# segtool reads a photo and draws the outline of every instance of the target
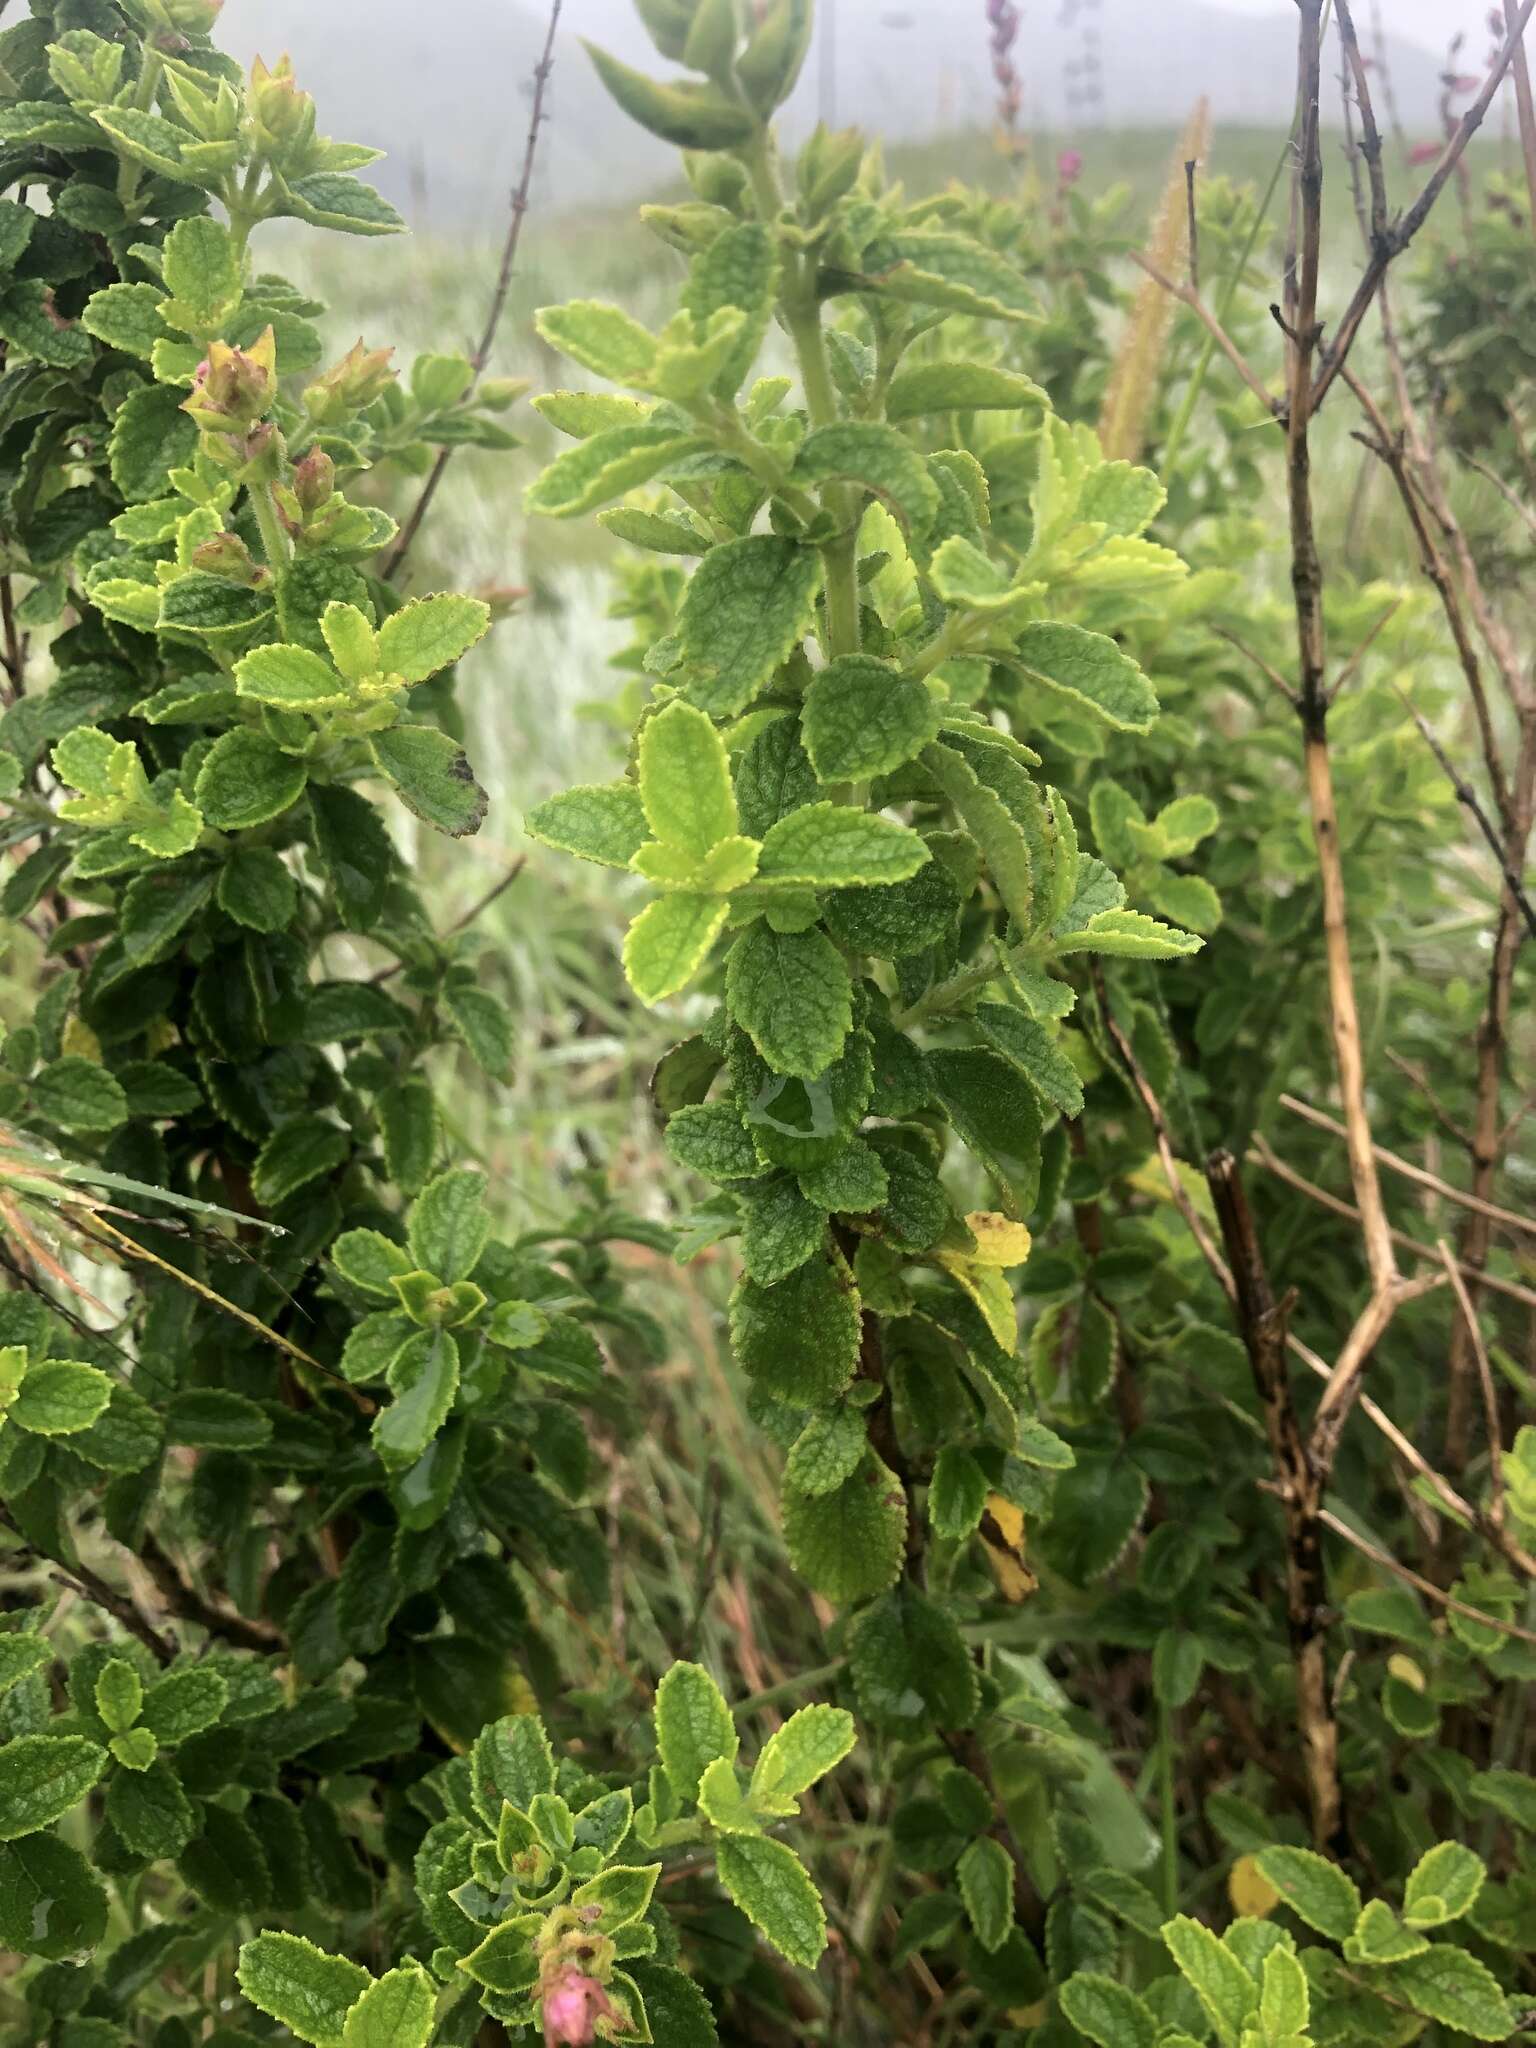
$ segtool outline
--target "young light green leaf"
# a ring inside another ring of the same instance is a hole
[[[1499,2041],[1509,2038],[1514,2018],[1511,2003],[1486,1965],[1463,1949],[1440,1942],[1385,1969],[1381,1982],[1388,1995],[1447,2027],[1480,2040]]]
[[[305,1938],[285,1932],[264,1932],[242,1945],[236,1970],[240,1988],[249,2002],[313,2048],[331,2048],[343,2038],[348,2014],[373,1981],[367,1970],[343,1957],[327,1954]]]
[[[604,866],[627,869],[650,833],[638,785],[626,780],[602,785],[576,785],[537,805],[524,820],[528,834],[542,843]]]
[[[1441,1925],[1464,1916],[1475,1903],[1488,1873],[1480,1856],[1455,1841],[1445,1841],[1430,1849],[1417,1863],[1407,1879],[1402,1918],[1408,1927],[1417,1929]]]
[[[892,379],[887,391],[886,417],[892,424],[938,412],[981,410],[1039,410],[1050,405],[1046,392],[1030,378],[999,366],[966,361],[946,360],[905,365]]]
[[[852,1716],[842,1709],[818,1703],[798,1709],[772,1737],[761,1752],[750,1781],[749,1797],[762,1811],[786,1817],[796,1811],[799,1797],[850,1753],[856,1738]]]
[[[1304,2035],[1308,2027],[1310,2004],[1308,1979],[1295,1952],[1287,1947],[1275,1947],[1264,1957],[1261,1976],[1260,2021],[1267,2040],[1276,2042]]]
[[[626,975],[637,996],[650,1005],[682,990],[700,970],[730,911],[726,898],[677,891],[661,897],[646,907],[630,926],[624,943],[623,959]]]
[[[710,1674],[700,1664],[676,1662],[663,1677],[656,1691],[654,1716],[658,1751],[675,1790],[683,1801],[695,1801],[704,1769],[717,1759],[733,1762],[740,1743],[727,1702]]]
[[[573,518],[640,486],[704,444],[698,436],[680,432],[674,425],[645,423],[609,428],[559,455],[528,488],[524,500],[527,511],[555,518]]]
[[[1313,1851],[1284,1845],[1273,1845],[1260,1852],[1258,1860],[1261,1873],[1302,1921],[1339,1944],[1353,1931],[1360,1916],[1361,1900],[1353,1880],[1336,1864]]]
[[[729,1835],[716,1842],[716,1858],[719,1877],[729,1896],[776,1950],[801,1967],[813,1969],[826,1944],[825,1916],[817,1891],[803,1865],[787,1845],[770,1837]]]
[[[108,1408],[113,1386],[106,1373],[90,1364],[49,1358],[32,1362],[9,1412],[10,1419],[23,1429],[42,1436],[72,1436],[89,1429]]]
[[[480,600],[455,594],[440,594],[412,600],[385,620],[377,632],[378,660],[385,673],[402,675],[408,684],[421,683],[457,661],[484,636],[490,622],[490,607]]]
[[[1259,1987],[1240,1962],[1206,1925],[1181,1914],[1163,1924],[1162,1940],[1214,2024],[1222,2048],[1236,2048],[1258,2003]]]
[[[639,738],[639,786],[646,817],[657,840],[702,859],[717,843],[737,833],[737,808],[725,746],[711,719],[688,704],[676,700],[644,724]]]
[[[341,2036],[342,2048],[426,2048],[433,2032],[436,1990],[433,1980],[419,1962],[407,1960],[367,1987],[348,2011]]]
[[[343,681],[329,664],[302,646],[269,644],[241,658],[235,669],[237,691],[243,697],[287,710],[320,711],[345,703],[349,694]]]

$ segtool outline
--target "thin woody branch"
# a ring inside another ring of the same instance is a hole
[[[1387,227],[1372,251],[1332,341],[1323,356],[1320,372],[1309,393],[1308,405],[1315,413],[1340,372],[1386,272],[1419,231],[1463,157],[1516,54],[1536,0],[1521,0],[1517,15],[1510,21],[1506,36],[1476,96],[1458,122],[1428,180],[1410,207]],[[1318,26],[1321,6],[1301,0],[1304,44],[1309,20]],[[1348,9],[1340,8],[1341,22]]]
[[[1269,392],[1214,314],[1205,304],[1194,281],[1179,285],[1142,252],[1132,251],[1132,258],[1159,286],[1193,312],[1232,365],[1244,383],[1271,416],[1278,416],[1282,402]]]
[[[487,319],[471,361],[473,390],[485,372],[508,298],[523,225],[529,206],[540,131],[545,119],[546,90],[553,67],[555,40],[564,0],[552,0],[542,52],[533,74],[533,97],[519,180],[511,199],[509,224]],[[452,444],[443,446],[438,453],[424,485],[381,571],[385,581],[394,581],[405,562],[436,495],[453,452]]]

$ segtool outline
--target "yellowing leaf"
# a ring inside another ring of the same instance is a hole
[[[1245,1853],[1235,1861],[1228,1877],[1229,1898],[1234,1912],[1241,1916],[1256,1918],[1266,1918],[1279,1902],[1280,1894],[1263,1874],[1254,1855]]]
[[[1029,1256],[1032,1243],[1031,1235],[1027,1227],[997,1212],[976,1211],[968,1214],[965,1220],[977,1242],[977,1250],[971,1256],[975,1263],[1000,1269],[1007,1269],[1023,1263]]]
[[[1038,1589],[1038,1579],[1028,1566],[1025,1557],[1025,1516],[1017,1506],[999,1493],[991,1493],[988,1498],[979,1531],[991,1569],[1003,1598],[1012,1604],[1020,1604]]]

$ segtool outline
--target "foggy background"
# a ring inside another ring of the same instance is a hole
[[[316,94],[327,133],[384,147],[389,158],[369,174],[417,227],[470,233],[501,219],[526,130],[528,80],[548,14],[522,0],[228,0],[220,40],[240,56],[293,54],[301,83]],[[1216,126],[1280,126],[1290,119],[1295,37],[1294,0],[1017,0],[1023,22],[1013,55],[1025,87],[1025,126],[1058,131],[1088,149],[1095,129],[1177,125],[1202,93],[1210,97]],[[877,127],[892,140],[918,140],[990,124],[993,104],[983,0],[820,0],[817,41],[785,121],[792,137],[819,117]],[[578,39],[589,35],[629,60],[665,74],[627,0],[566,0],[540,177],[542,208],[633,200],[673,173],[674,155],[627,123],[599,88]],[[1355,0],[1356,21],[1369,56],[1380,25],[1402,124],[1414,140],[1437,135],[1440,77],[1453,34],[1463,33],[1457,69],[1481,73],[1489,50],[1488,0]],[[1338,121],[1337,93],[1325,90],[1324,119]],[[1331,79],[1339,70],[1335,44],[1326,63]]]

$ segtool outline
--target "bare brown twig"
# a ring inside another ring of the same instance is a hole
[[[471,359],[473,377],[470,389],[474,389],[485,372],[508,298],[524,219],[528,211],[540,129],[545,119],[546,90],[553,67],[555,39],[564,0],[552,0],[542,52],[533,74],[533,92],[531,110],[519,180],[512,194],[509,225],[486,323]],[[401,570],[440,486],[453,452],[452,444],[440,448],[422,490],[383,567],[383,580],[392,581]]]

